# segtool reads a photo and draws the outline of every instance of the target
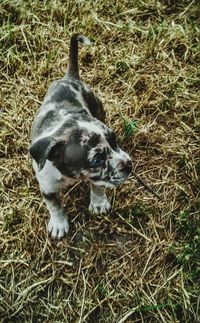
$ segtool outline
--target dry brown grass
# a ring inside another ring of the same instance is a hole
[[[199,224],[200,212],[199,181],[200,165],[199,146],[200,124],[200,48],[199,44],[200,30],[199,1],[151,0],[124,0],[113,2],[102,0],[74,1],[2,0],[0,6],[1,38],[1,93],[2,115],[1,136],[2,140],[1,155],[2,186],[1,190],[0,283],[0,317],[3,322],[199,322],[199,267],[200,233]],[[81,47],[80,52],[81,77],[91,86],[102,99],[107,111],[108,123],[117,132],[122,145],[130,153],[135,164],[135,171],[153,187],[162,197],[161,201],[142,188],[132,176],[122,188],[109,192],[113,207],[109,215],[95,216],[87,212],[88,198],[88,188],[79,185],[65,193],[64,200],[71,224],[69,236],[61,241],[53,241],[48,237],[46,228],[48,213],[43,203],[32,169],[28,151],[31,123],[51,80],[62,77],[66,68],[69,37],[76,30],[94,39],[96,44],[91,48]],[[137,127],[135,132],[125,137],[124,119],[131,125],[135,119]]]

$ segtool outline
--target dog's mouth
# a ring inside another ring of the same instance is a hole
[[[101,181],[101,179],[94,181],[96,180],[90,179],[89,178],[89,182],[90,182],[95,185],[108,188],[113,188],[121,185],[125,182],[128,177],[128,174],[127,176],[119,177],[114,178],[107,181],[102,179]]]
[[[128,174],[127,176],[119,178],[113,179],[115,180],[110,181],[111,184],[116,187],[124,183],[128,177]]]
[[[100,172],[95,172],[92,174],[82,174],[82,180],[85,182],[89,182],[93,184],[94,185],[103,187],[108,188],[113,188],[121,185],[126,181],[129,176],[131,172],[131,168],[129,172],[129,170],[117,172],[115,170],[115,173],[111,172],[111,174],[107,174],[106,176],[102,176],[103,174],[98,173]]]

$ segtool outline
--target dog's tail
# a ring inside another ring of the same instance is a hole
[[[86,45],[90,45],[93,43],[87,37],[79,34],[73,34],[70,41],[69,58],[69,60],[66,73],[66,77],[68,78],[79,79],[79,74],[78,57],[78,42],[82,43]]]

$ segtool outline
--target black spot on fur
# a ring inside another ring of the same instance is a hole
[[[106,137],[107,140],[110,146],[113,150],[117,150],[118,149],[118,145],[116,139],[115,133],[113,132],[111,132],[107,134]]]
[[[76,126],[77,123],[75,119],[71,118],[73,119],[69,119],[65,121],[62,125],[55,133],[56,136],[62,136],[65,132],[65,130],[67,130],[71,128]]]
[[[99,144],[101,137],[100,135],[94,133],[90,138],[88,141],[88,145],[92,147],[95,147]]]
[[[52,200],[56,198],[57,197],[57,193],[49,193],[47,194],[43,192],[42,195],[43,193],[44,198],[49,199],[47,200]]]
[[[77,119],[79,116],[78,117],[79,113],[81,117],[82,118],[88,115],[88,113],[86,109],[82,107],[72,106],[74,107],[68,107],[67,109],[68,113],[70,113],[76,115]]]
[[[88,152],[86,148],[82,146],[76,144],[71,140],[72,141],[66,144],[64,151],[63,149],[63,154],[62,159],[60,159],[54,160],[54,164],[61,173],[66,176],[73,178],[79,177],[83,169],[87,169],[89,167],[88,164],[87,158]]]
[[[78,101],[74,92],[70,90],[70,88],[66,86],[60,86],[51,97],[50,102],[58,102],[67,101],[73,105],[79,107],[81,106],[81,103]]]
[[[72,81],[71,80],[70,85],[77,91],[81,90],[80,89],[80,84],[79,86],[78,82]]]
[[[102,102],[94,95],[92,91],[86,91],[82,86],[82,88],[81,92],[84,100],[88,108],[93,116],[103,122],[105,121],[105,112],[103,108]]]
[[[43,191],[42,194],[43,196],[46,200],[51,201],[54,205],[58,204],[56,205],[60,204],[59,197],[58,193],[51,193],[45,194]]]
[[[31,155],[37,163],[40,170],[41,169],[43,168],[47,158],[49,150],[51,146],[52,142],[52,138],[50,137],[46,137],[41,139],[40,139],[34,143],[30,146],[29,151]]]
[[[81,137],[83,132],[84,131],[79,128],[77,128],[73,130],[70,135],[69,142],[69,143],[73,143],[77,145],[77,148],[80,142]]]
[[[94,176],[89,178],[91,179],[91,180],[95,182],[96,181],[97,181],[101,180],[101,176]]]

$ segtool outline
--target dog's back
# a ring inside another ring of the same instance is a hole
[[[78,60],[78,43],[79,41],[85,44],[89,44],[89,39],[83,36],[75,34],[71,37],[69,55],[69,60],[66,75],[62,79],[54,81],[50,86],[48,90],[43,103],[35,117],[32,128],[32,140],[35,140],[36,138],[45,136],[53,131],[56,131],[57,127],[60,127],[60,124],[70,119],[70,127],[73,120],[72,114],[76,119],[80,117],[88,119],[90,117],[94,117],[104,122],[105,120],[105,112],[101,102],[94,94],[89,87],[84,84],[80,79],[79,75]]]

